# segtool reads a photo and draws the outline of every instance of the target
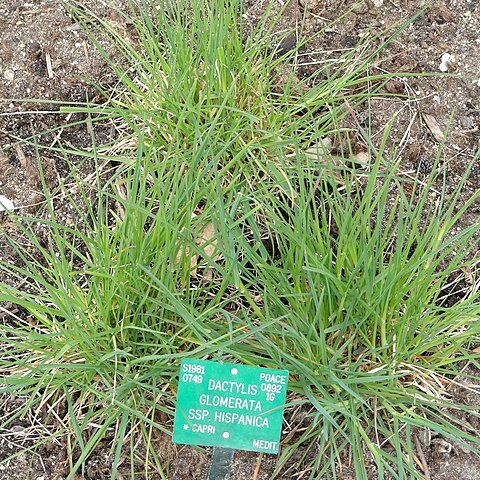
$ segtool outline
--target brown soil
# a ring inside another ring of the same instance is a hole
[[[474,0],[435,1],[433,7],[421,14],[383,51],[384,63],[372,67],[372,73],[391,72],[407,73],[438,72],[443,53],[452,54],[447,72],[461,74],[460,78],[450,77],[398,78],[384,86],[384,96],[371,101],[370,112],[357,111],[358,121],[370,126],[373,139],[378,139],[391,119],[395,117],[389,145],[395,145],[406,170],[428,172],[439,146],[440,135],[448,129],[449,133],[441,157],[450,161],[448,182],[454,186],[480,147],[480,3]],[[12,146],[15,141],[61,125],[68,120],[64,115],[49,115],[44,111],[58,109],[53,100],[77,101],[95,97],[95,92],[84,79],[88,79],[107,88],[114,82],[114,77],[100,56],[74,22],[69,18],[58,0],[0,0],[0,100],[0,151],[0,193],[13,201],[20,212],[35,214],[42,199],[40,178],[33,152],[27,147]],[[413,17],[427,3],[422,0],[367,0],[364,5],[352,9],[340,23],[329,29],[301,52],[299,75],[313,74],[313,63],[331,58],[341,49],[352,49],[362,37],[376,35],[399,20]],[[432,479],[474,480],[479,477],[480,459],[442,438],[432,438],[419,431],[417,447],[423,453]],[[22,453],[0,465],[0,480],[59,480],[69,474],[65,447],[61,440],[49,442],[33,453]],[[354,3],[346,0],[291,0],[279,28],[293,28],[305,17],[305,34],[315,33]],[[162,457],[171,459],[169,479],[206,479],[210,450],[170,444],[168,437],[156,439]],[[34,443],[45,433],[37,418],[31,417],[9,425],[9,430],[0,432],[0,461]],[[268,479],[273,472],[275,457],[239,451],[235,456],[232,479]],[[110,478],[112,455],[107,446],[101,446],[89,461],[85,474],[86,479]],[[79,146],[88,144],[90,136],[84,125],[43,135],[41,143],[71,142]],[[63,159],[53,154],[41,156],[47,184],[53,190],[68,173]],[[120,28],[126,28],[112,10],[95,0],[87,0],[86,4]],[[14,414],[25,399],[6,397],[0,403],[0,418],[5,419]],[[467,197],[480,186],[480,161],[469,175],[469,183],[464,193]],[[265,1],[246,0],[247,13],[253,21],[265,8]],[[300,470],[291,466],[276,478],[301,479]],[[452,393],[461,401],[479,406],[480,395],[463,398],[463,390]],[[462,220],[462,227],[471,224],[479,215],[477,205]],[[13,254],[0,239],[0,259],[10,259]],[[42,98],[46,103],[17,103],[12,99]],[[346,466],[338,478],[355,478]],[[66,222],[73,213],[65,204],[62,211]],[[388,97],[392,94],[407,94],[409,99]],[[116,0],[115,4],[124,8],[128,0]],[[116,478],[130,478],[127,468],[123,477],[119,474]],[[380,36],[375,42],[380,43],[387,38]]]

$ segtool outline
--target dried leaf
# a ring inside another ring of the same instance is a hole
[[[325,138],[320,140],[314,145],[306,150],[306,153],[308,157],[321,160],[331,152],[332,148],[332,140],[329,136]]]
[[[204,228],[199,235],[195,235],[196,238],[195,243],[204,252],[205,256],[209,258],[213,261],[216,261],[222,258],[222,255],[218,252],[216,236],[215,230],[213,224],[209,223]],[[183,254],[190,257],[190,275],[196,278],[198,273],[197,268],[200,256],[197,254],[191,254],[190,248],[187,245],[184,250],[179,251],[175,260],[175,264],[178,264]],[[210,280],[212,277],[212,269],[208,267],[204,273],[204,280]]]
[[[399,94],[404,92],[405,88],[404,84],[400,81],[394,80],[390,80],[385,86],[386,91],[389,93],[395,94]]]
[[[441,142],[443,141],[444,135],[436,119],[431,115],[427,114],[423,114],[422,116],[425,123],[427,127],[436,141]]]
[[[122,183],[116,183],[115,188],[120,198],[121,198],[126,201],[127,199],[127,191],[125,185]],[[120,201],[116,201],[115,204],[120,220],[124,220],[126,216],[126,212],[125,209]]]
[[[466,267],[461,268],[465,276],[465,280],[469,285],[473,285],[474,283],[474,278],[472,270],[468,266]]]
[[[222,255],[218,252],[216,236],[215,230],[213,224],[209,223],[204,228],[196,242],[197,246],[199,246],[203,251],[206,257],[209,257],[212,261],[216,261],[222,258]],[[204,271],[203,276],[203,281],[210,281],[213,276],[213,269],[210,267]],[[196,267],[192,272],[193,277],[197,275]]]
[[[19,161],[28,177],[27,177],[30,184],[34,187],[38,187],[41,183],[40,176],[36,159],[31,157],[27,157],[24,152],[20,144],[14,145],[14,147]]]
[[[178,265],[183,255],[188,256],[186,257],[190,256],[190,276],[195,277],[197,276],[197,271],[196,267],[198,262],[198,255],[195,254],[191,255],[190,253],[190,249],[188,246],[184,246],[186,247],[180,249],[177,254],[175,260],[175,265]]]
[[[420,144],[409,144],[406,150],[406,155],[407,159],[411,164],[415,164],[418,160],[424,151],[424,147]]]
[[[59,185],[60,181],[60,177],[56,167],[55,161],[53,158],[42,156],[41,162],[42,166],[42,172],[44,179],[46,183],[49,188],[53,188]]]
[[[363,167],[369,166],[368,165],[370,160],[370,156],[368,152],[366,151],[361,151],[354,155],[353,154],[352,160],[354,164],[358,164]]]
[[[208,223],[205,227],[196,243],[204,251],[205,255],[209,257],[213,260],[218,260],[222,255],[214,255],[217,250],[217,242],[214,237],[216,236],[214,227],[212,223]]]

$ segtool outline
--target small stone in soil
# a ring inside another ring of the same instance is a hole
[[[9,81],[13,81],[15,77],[15,74],[13,70],[8,69],[4,71],[4,76],[5,80]]]
[[[9,210],[9,211],[14,210],[14,204],[11,200],[6,197],[2,195],[0,195],[0,212],[6,211]]]
[[[473,121],[470,117],[466,116],[462,116],[460,119],[460,123],[463,128],[468,129],[472,129],[473,127]]]

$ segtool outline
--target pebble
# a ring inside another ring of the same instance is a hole
[[[473,127],[473,121],[470,117],[466,116],[462,116],[461,118],[460,116],[460,123],[463,128],[468,129],[472,129]]]
[[[281,55],[283,55],[296,48],[296,43],[297,43],[295,35],[290,35],[281,40],[277,47],[277,52]]]
[[[11,428],[11,432],[18,435],[24,435],[27,429],[26,428],[22,426],[16,425]]]
[[[14,204],[11,200],[6,197],[2,195],[0,195],[0,212],[4,211],[9,210],[9,211],[14,210]]]
[[[82,28],[80,24],[76,23],[70,25],[65,28],[65,30],[70,32],[77,31],[81,30]]]
[[[444,53],[441,58],[441,63],[439,67],[439,70],[442,72],[447,72],[449,67],[449,64],[452,58],[451,54],[447,53]]]
[[[5,80],[9,81],[13,81],[15,76],[15,74],[13,70],[8,69],[4,71],[4,76]]]

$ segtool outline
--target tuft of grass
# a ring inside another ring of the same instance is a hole
[[[251,261],[256,264],[256,280],[264,302],[261,323],[272,317],[278,319],[267,331],[258,332],[256,349],[239,357],[244,361],[254,363],[260,350],[270,366],[279,365],[293,373],[292,390],[299,393],[294,403],[315,407],[296,441],[284,448],[276,471],[281,470],[302,446],[316,444],[316,455],[310,466],[311,478],[336,478],[348,450],[357,478],[368,478],[366,464],[372,461],[380,478],[424,478],[416,463],[412,437],[415,427],[425,428],[457,442],[478,455],[479,440],[474,428],[461,422],[460,411],[479,417],[478,407],[462,404],[449,393],[453,386],[469,389],[465,368],[468,363],[478,368],[479,315],[480,311],[478,281],[471,278],[468,294],[461,295],[452,306],[446,301],[445,292],[455,272],[472,272],[478,261],[474,255],[479,224],[456,230],[456,224],[474,200],[478,200],[478,193],[463,205],[458,199],[468,171],[454,189],[446,189],[446,165],[423,182],[415,179],[412,193],[411,181],[400,173],[393,162],[382,172],[384,153],[381,146],[373,159],[366,184],[349,172],[344,191],[332,187],[332,176],[328,169],[319,171],[300,156],[296,166],[288,170],[290,196],[285,191],[286,202],[273,197],[266,218],[278,249],[275,263],[259,250]],[[433,192],[440,181],[442,191]]]
[[[279,56],[275,49],[274,23],[265,18],[247,33],[238,0],[179,2],[144,2],[118,14],[131,31],[128,38],[87,10],[69,4],[70,11],[95,40],[95,30],[112,42],[122,60],[110,62],[120,82],[114,92],[103,92],[107,103],[64,107],[63,113],[83,113],[92,132],[108,122],[122,134],[112,145],[97,145],[94,132],[90,151],[79,152],[67,146],[57,148],[67,159],[75,152],[96,162],[96,175],[84,179],[72,164],[71,184],[60,192],[76,211],[76,224],[63,225],[45,183],[45,210],[40,217],[10,216],[22,238],[9,240],[18,257],[17,264],[0,263],[1,270],[17,277],[22,287],[0,284],[0,300],[20,306],[25,314],[1,324],[1,391],[30,397],[20,416],[30,408],[48,404],[59,411],[48,420],[69,438],[70,478],[83,471],[93,450],[107,438],[112,448],[112,479],[118,471],[138,472],[139,459],[123,447],[144,439],[143,476],[168,478],[168,467],[151,442],[159,431],[170,435],[169,417],[174,408],[178,362],[186,356],[288,369],[291,375],[289,407],[302,407],[310,411],[300,432],[292,431],[277,461],[278,476],[291,466],[298,451],[313,459],[296,464],[312,478],[335,478],[348,457],[358,479],[368,478],[368,461],[376,466],[379,478],[423,478],[416,464],[411,431],[416,427],[429,428],[479,453],[478,436],[454,414],[465,410],[478,417],[476,409],[457,403],[449,394],[449,387],[468,376],[462,368],[467,362],[480,367],[474,345],[480,338],[478,281],[472,281],[469,294],[450,305],[443,298],[455,272],[474,271],[473,240],[478,224],[456,231],[457,222],[479,195],[460,206],[459,199],[468,171],[453,189],[446,186],[447,165],[440,166],[425,180],[407,178],[386,150],[388,128],[379,148],[364,138],[370,154],[369,165],[361,169],[348,158],[333,158],[321,145],[325,136],[345,134],[339,126],[350,110],[375,94],[362,85],[388,78],[369,74],[379,50],[365,46],[365,56],[359,60],[352,51],[337,61],[337,72],[308,87],[293,76],[296,50]],[[114,163],[113,173],[104,173],[104,162]],[[40,225],[48,232],[46,240],[37,235]],[[279,86],[279,75],[287,69],[290,73]]]

